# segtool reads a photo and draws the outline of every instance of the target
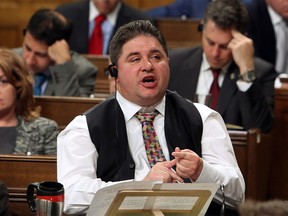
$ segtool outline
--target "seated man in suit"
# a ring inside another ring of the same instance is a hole
[[[74,50],[80,53],[84,54],[88,53],[93,54],[108,54],[108,49],[109,43],[112,37],[118,28],[124,24],[134,20],[147,19],[152,20],[143,12],[134,8],[130,7],[120,0],[85,0],[77,2],[68,3],[58,6],[56,9],[71,21],[72,21],[74,27],[72,33],[69,43],[70,47]],[[101,29],[101,39],[97,38],[94,39],[94,28],[96,31],[98,24]],[[104,17],[101,19],[99,18]]]
[[[249,17],[249,21],[248,34],[254,42],[255,55],[271,63],[275,66],[276,71],[283,76],[288,76],[288,29],[287,25],[288,15],[288,1],[276,0],[257,0],[248,5],[247,6]],[[275,87],[281,87],[281,83],[277,80],[275,83]]]
[[[194,18],[199,19],[203,18],[206,9],[208,5],[211,0],[176,0],[176,1],[170,4],[150,9],[146,11],[149,16],[156,18],[163,17]],[[242,0],[243,3],[248,3],[252,1],[253,0]]]
[[[273,120],[274,81],[277,74],[272,65],[258,58],[253,58],[253,41],[245,36],[246,27],[248,20],[248,14],[243,4],[238,0],[218,0],[210,3],[204,17],[203,24],[202,47],[191,48],[175,50],[170,52],[171,76],[169,88],[176,91],[181,95],[193,101],[195,94],[212,94],[212,108],[219,112],[226,123],[238,125],[242,126],[246,129],[257,127],[264,132],[268,132],[272,128]]]
[[[39,95],[68,96],[90,96],[94,90],[96,75],[98,69],[89,61],[75,52],[71,51],[67,42],[71,34],[72,29],[72,25],[62,14],[50,9],[40,9],[33,14],[28,23],[24,32],[23,47],[13,50],[23,57],[35,81],[34,85],[35,89],[34,94]]]

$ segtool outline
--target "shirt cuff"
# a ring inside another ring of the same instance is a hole
[[[240,91],[245,92],[248,90],[253,83],[252,82],[250,83],[246,82],[242,80],[237,80],[236,82],[238,87]]]
[[[203,160],[203,168],[201,173],[197,180],[193,182],[200,183],[214,183],[216,179],[217,175],[217,170],[214,169],[213,166],[212,166],[207,162],[203,159],[202,162]]]

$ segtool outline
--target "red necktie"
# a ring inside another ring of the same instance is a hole
[[[211,108],[214,109],[216,108],[218,98],[220,87],[219,88],[218,78],[220,74],[221,70],[222,69],[215,69],[211,68],[212,74],[213,72],[213,77],[214,77],[213,81],[211,85],[210,92],[212,95],[212,97]]]
[[[103,51],[103,40],[102,27],[101,29],[102,24],[105,20],[106,19],[105,15],[100,15],[95,18],[95,23],[93,32],[89,41],[89,48],[88,53],[91,54],[99,54],[101,55]]]

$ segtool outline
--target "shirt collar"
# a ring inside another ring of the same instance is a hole
[[[210,66],[207,60],[207,58],[204,52],[203,51],[202,58],[203,60],[201,66],[201,71],[210,71]]]
[[[129,101],[126,99],[117,91],[116,94],[116,98],[121,108],[124,115],[125,121],[127,122],[133,117],[135,113],[139,111],[142,107]],[[162,115],[164,116],[165,112],[165,105],[166,97],[164,96],[160,102],[156,105],[155,104],[155,109]]]
[[[267,7],[271,20],[272,24],[275,25],[276,25],[282,22],[283,19],[282,18],[270,5],[267,5]]]
[[[106,14],[106,19],[114,26],[116,23],[117,17],[121,7],[122,3],[120,1],[115,8],[114,11],[113,11],[107,15]],[[89,22],[90,22],[94,21],[95,17],[96,17],[100,14],[98,9],[96,8],[94,3],[93,0],[90,0],[89,11]]]

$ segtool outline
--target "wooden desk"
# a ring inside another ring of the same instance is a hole
[[[156,20],[156,24],[165,38],[167,43],[168,48],[188,47],[192,47],[197,45],[201,45],[202,35],[202,33],[198,31],[198,27],[201,21],[200,20],[192,19],[183,20],[174,18],[160,18]]]
[[[275,123],[272,131],[274,140],[273,139],[272,158],[270,180],[270,191],[269,189],[271,199],[275,198],[287,200],[288,198],[288,168],[287,170],[288,164],[288,130],[288,89],[275,89],[275,109],[274,107],[275,115]]]
[[[56,156],[29,156],[7,155],[0,155],[0,178],[7,186],[9,192],[10,210],[12,216],[35,216],[35,213],[31,212],[27,203],[26,196],[26,191],[28,184],[35,182],[48,181],[56,181],[57,170],[56,165]]]
[[[68,97],[46,96],[35,96],[36,104],[40,106],[41,106],[41,116],[46,117],[48,118],[56,121],[61,129],[65,128],[67,124],[71,121],[78,115],[83,113],[91,108],[96,105],[105,100],[105,97],[94,98],[76,97]]]
[[[9,193],[12,216],[23,216],[21,215],[29,216],[35,215],[30,210],[26,202],[26,191],[27,185],[33,182],[50,181],[56,181],[57,170],[56,165],[56,157],[50,156],[28,156],[6,155],[0,155],[0,179],[7,184]],[[269,154],[266,153],[270,151],[269,145],[261,140],[261,135],[258,130],[240,131],[233,131],[229,130],[229,135],[230,135],[237,160],[246,182],[246,197],[261,200],[267,199],[268,179],[270,160]]]
[[[248,131],[238,131],[228,130],[239,166],[245,180],[246,186],[246,198],[249,198],[257,200],[268,200],[269,176],[270,172],[271,152],[271,136],[266,134],[261,134],[259,129],[252,129]]]

